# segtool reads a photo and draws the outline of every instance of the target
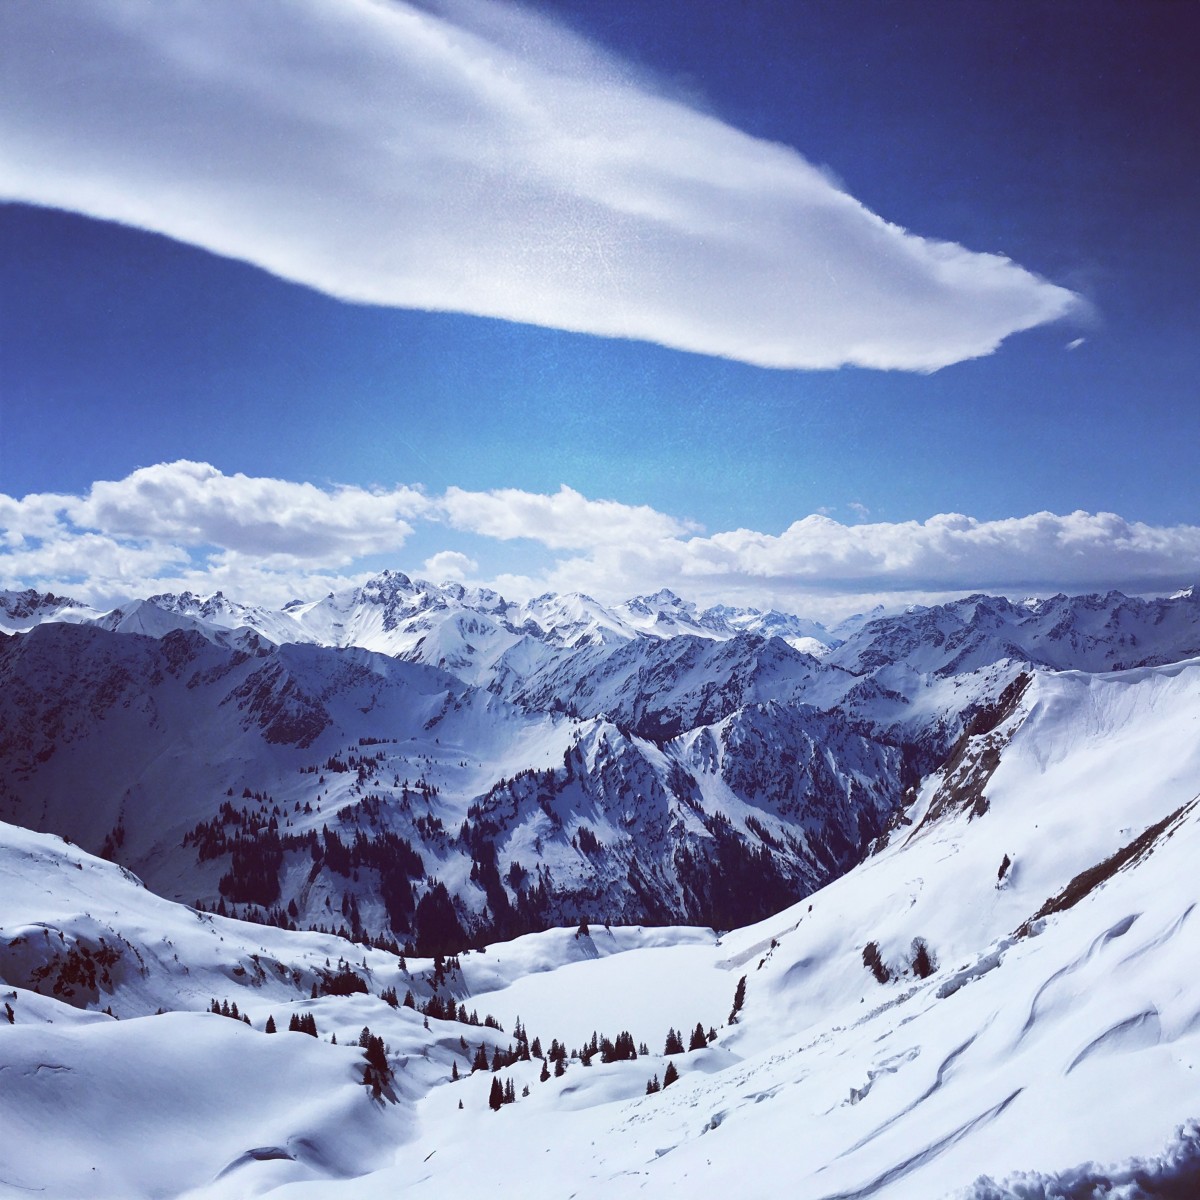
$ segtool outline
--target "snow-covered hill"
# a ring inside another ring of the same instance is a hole
[[[568,928],[536,933],[440,964],[336,939],[222,919],[155,897],[124,872],[50,836],[0,825],[0,1124],[0,1187],[62,1196],[337,1197],[735,1195],[754,1200],[788,1192],[814,1200],[1196,1195],[1200,1180],[1200,931],[1195,860],[1200,851],[1200,660],[1110,672],[1026,670],[970,717],[944,764],[923,779],[871,856],[801,902],[751,926],[720,935],[700,929]],[[712,788],[734,750],[758,732],[705,744],[704,730],[644,755],[694,754],[711,768],[695,777]],[[436,994],[494,1019],[503,1029],[429,1016],[383,998],[390,988],[422,1005]],[[388,1079],[375,1098],[360,1037],[364,1025],[387,1044]],[[618,731],[596,723],[579,732],[575,768]],[[698,1023],[704,1047],[664,1056],[668,1029],[682,1030],[686,1048]],[[627,1033],[637,1057],[601,1051],[584,1064],[593,1034],[610,1049]],[[205,1012],[213,999],[237,1004],[250,1026]],[[290,1015],[312,1015],[318,1038],[283,1031]],[[481,1044],[489,1057],[514,1055],[497,1070],[470,1070]],[[555,1040],[568,1048],[561,1075],[541,1059]],[[495,1081],[512,1081],[513,1102],[488,1107]],[[336,995],[349,973],[367,989]],[[672,1065],[680,1079],[648,1095]],[[816,746],[834,737],[807,725]],[[725,721],[751,720],[753,704]]]

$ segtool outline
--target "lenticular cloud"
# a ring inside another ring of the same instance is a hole
[[[842,364],[926,371],[992,351],[1008,334],[1063,316],[1078,299],[1004,258],[912,235],[869,211],[790,148],[757,140],[648,88],[620,63],[545,21],[507,5],[446,4],[440,13],[382,0],[183,0],[165,7],[113,0],[85,6],[10,0],[0,12],[4,104],[0,105],[0,197],[69,209],[167,234],[351,301],[484,315],[608,336],[635,338],[772,367],[828,368]]]

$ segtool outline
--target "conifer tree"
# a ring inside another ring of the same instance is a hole
[[[481,1042],[472,1063],[472,1071],[481,1070],[488,1070],[489,1066],[486,1048],[485,1044]]]
[[[679,1054],[684,1052],[684,1048],[681,1036],[673,1027],[669,1029],[665,1044],[664,1055],[670,1055]]]
[[[659,1092],[661,1086],[657,1074],[656,1074],[647,1082],[646,1089],[646,1094],[649,1095],[654,1094]]]
[[[269,1015],[265,1025],[264,1032],[268,1034],[273,1034],[277,1032],[276,1025],[274,1021],[273,1015]]]
[[[493,1078],[489,1096],[489,1104],[493,1111],[498,1111],[504,1102],[504,1091],[499,1076]]]
[[[707,1038],[701,1023],[698,1022],[695,1028],[692,1032],[689,1043],[688,1050],[693,1051],[707,1047]]]
[[[550,1078],[550,1074],[547,1060],[543,1059],[541,1070],[538,1081],[545,1082]]]
[[[666,1088],[679,1079],[679,1073],[674,1064],[675,1063],[669,1063],[664,1074],[662,1084],[662,1089]]]
[[[741,976],[735,990],[735,994],[731,1011],[728,1019],[730,1024],[736,1023],[737,1019],[737,1015],[744,1005],[746,989],[746,976]]]

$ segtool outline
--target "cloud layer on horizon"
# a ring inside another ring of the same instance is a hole
[[[0,198],[64,208],[166,234],[348,300],[391,306],[466,312],[606,336],[635,338],[772,367],[832,368],[845,364],[924,371],[991,352],[1007,336],[1077,310],[1079,298],[1005,258],[914,235],[872,213],[791,148],[755,139],[664,94],[625,65],[539,16],[507,4],[444,0],[433,11],[396,0],[260,0],[183,0],[164,7],[118,0],[85,6],[10,0],[0,12]]]
[[[0,588],[50,590],[100,605],[165,591],[226,592],[249,603],[279,604],[361,582],[370,572],[363,559],[381,555],[411,573],[493,586],[514,600],[545,591],[584,591],[610,603],[667,586],[691,600],[779,607],[815,617],[879,601],[897,604],[982,590],[1016,594],[1115,589],[1131,592],[1168,591],[1194,581],[1200,570],[1200,526],[1150,526],[1107,513],[1043,513],[990,521],[943,513],[921,521],[844,524],[824,515],[805,516],[777,535],[742,529],[702,534],[694,524],[644,506],[588,498],[565,486],[549,496],[509,488],[477,493],[456,487],[434,496],[412,487],[325,486],[222,472],[208,464],[180,461],[139,469],[120,480],[96,482],[84,495],[34,494],[18,499],[0,494]],[[549,564],[536,574],[479,573],[478,557],[463,552],[460,534],[502,561],[503,545],[517,540],[538,545]],[[408,567],[406,547],[418,536],[442,547],[421,555],[422,568]]]

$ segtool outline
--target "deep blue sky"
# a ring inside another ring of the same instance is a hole
[[[544,0],[540,6],[734,126],[789,145],[833,172],[867,207],[916,233],[1002,254],[1091,300],[1096,317],[1014,335],[996,354],[925,375],[875,370],[779,371],[660,348],[483,319],[354,306],[165,238],[55,211],[0,205],[0,492],[78,491],[146,464],[186,457],[235,471],[299,480],[553,491],[563,482],[587,495],[649,505],[716,530],[744,526],[773,533],[818,508],[853,522],[851,502],[890,522],[955,510],[986,520],[1040,511],[1105,510],[1160,525],[1197,520],[1200,356],[1200,75],[1195,66],[1200,4],[1133,2],[737,2]]]

